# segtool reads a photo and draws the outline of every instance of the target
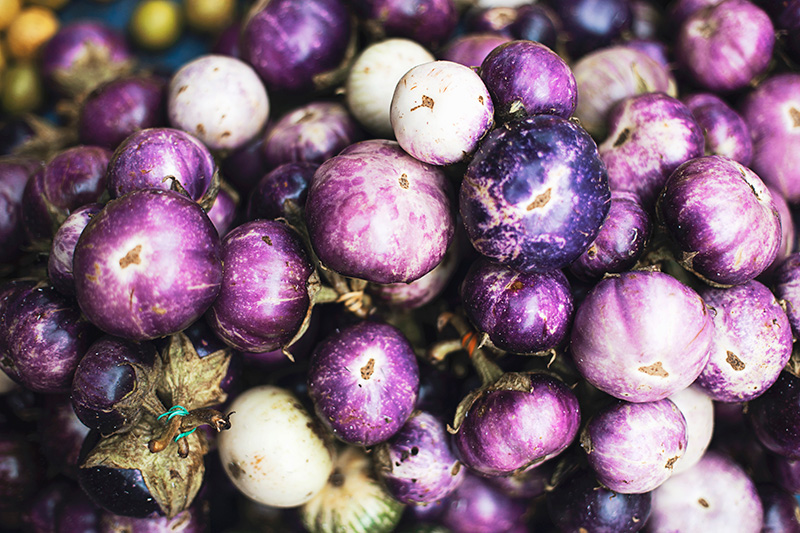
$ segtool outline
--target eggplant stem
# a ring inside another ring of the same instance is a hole
[[[178,446],[178,452],[181,457],[187,457],[189,449],[185,437],[191,434],[200,426],[210,426],[218,432],[229,429],[231,425],[230,418],[233,412],[226,415],[215,409],[203,408],[187,411],[179,406],[175,406],[158,417],[168,416],[167,426],[160,436],[149,441],[148,448],[152,454],[165,450],[171,442],[176,442]]]

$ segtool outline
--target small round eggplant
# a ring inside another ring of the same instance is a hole
[[[54,235],[48,262],[48,277],[52,286],[64,295],[71,296],[75,294],[75,287],[73,273],[73,259],[76,245],[82,232],[93,216],[97,214],[102,208],[102,204],[90,203],[75,210],[66,218]]]
[[[714,400],[726,402],[741,402],[750,400],[764,393],[776,380],[791,357],[793,338],[788,318],[773,294],[767,287],[754,280],[744,284],[726,289],[704,288],[699,293],[711,310],[714,327],[709,360],[696,382]]]
[[[207,315],[208,322],[216,334],[229,346],[247,352],[266,352],[281,348],[290,342],[298,331],[308,311],[310,303],[308,285],[313,269],[298,234],[287,225],[277,221],[257,220],[239,226],[226,235],[223,241],[221,258],[224,265],[224,273],[219,294]]]
[[[577,399],[568,386],[552,376],[542,373],[525,374],[507,374],[489,388],[480,392],[473,400],[462,423],[454,437],[454,441],[460,460],[472,470],[487,476],[498,476],[511,474],[558,455],[570,445],[577,434],[580,422],[580,411]]]
[[[705,156],[688,161],[677,168],[669,178],[658,200],[658,214],[679,252],[679,260],[683,266],[705,281],[716,286],[726,286],[742,284],[758,276],[773,263],[781,243],[780,217],[767,187],[755,173],[733,160],[720,156]]]
[[[707,450],[714,432],[714,401],[697,385],[695,384],[672,395],[668,398],[675,404],[684,416],[687,427],[686,431],[688,443],[682,458],[673,465],[673,474],[678,474],[687,470],[699,461]]]
[[[731,158],[745,166],[749,166],[753,155],[753,145],[749,129],[743,118],[723,100],[714,94],[708,93],[697,93],[683,98],[683,101],[691,111],[698,124],[702,128],[705,140],[705,155],[719,155]]]
[[[318,345],[312,355],[308,377],[308,391],[319,417],[338,438],[353,445],[370,446],[387,440],[400,430],[412,413],[417,399],[419,384],[419,369],[413,349],[403,334],[393,326],[374,322],[361,322],[334,333]]]
[[[218,295],[223,276],[220,254],[220,239],[212,223],[197,203],[179,193],[158,189],[141,189],[127,194],[108,203],[90,222],[83,231],[76,247],[73,264],[77,300],[84,314],[96,325],[107,333],[135,341],[153,339],[183,330],[200,317],[211,305]]]
[[[315,172],[319,165],[311,162],[297,162],[293,163],[286,163],[277,167],[265,175],[258,183],[250,194],[247,209],[247,220],[260,219],[274,219],[287,216],[286,202],[291,201],[298,207],[304,207],[308,191],[308,186]]]
[[[402,0],[353,0],[352,3],[365,28],[376,42],[389,37],[399,37],[413,40],[430,50],[435,50],[447,41],[456,28],[459,19],[456,4],[453,0],[416,0],[412,3]]]
[[[760,396],[749,402],[747,416],[758,440],[765,448],[774,453],[782,455],[793,460],[800,460],[800,408],[800,378],[783,370],[775,383]]]
[[[756,486],[740,466],[724,455],[709,450],[696,465],[687,471],[668,480],[652,493],[651,513],[648,523],[648,531],[655,533],[665,533],[679,531],[735,531],[743,533],[760,533],[763,522],[763,508],[756,491]]]
[[[108,191],[114,199],[132,191],[147,188],[158,188],[169,190],[173,185],[173,181],[177,181],[193,200],[200,200],[210,187],[216,167],[213,157],[206,147],[196,138],[189,134],[179,130],[170,128],[151,128],[138,131],[126,138],[116,149],[108,165]]]
[[[581,445],[587,454],[588,461],[600,482],[613,491],[625,494],[639,494],[652,491],[672,476],[674,466],[684,454],[687,446],[687,426],[684,416],[674,403],[667,399],[650,402],[636,403],[620,401],[603,409],[588,422],[581,434]]]
[[[470,33],[459,36],[450,41],[440,53],[440,59],[455,62],[471,68],[479,68],[484,59],[497,47],[512,40],[510,37],[488,32],[486,33]]]
[[[270,104],[266,89],[254,70],[244,61],[231,57],[211,54],[201,56],[183,65],[171,78],[167,92],[167,108],[169,121],[172,126],[193,134],[212,150],[232,150],[240,147],[259,134],[266,123],[270,110]]]
[[[688,107],[678,100],[662,93],[650,93],[630,97],[619,103],[608,116],[609,136],[598,148],[608,171],[609,185],[612,190],[630,191],[636,193],[644,207],[650,211],[670,175],[678,166],[689,160],[703,155],[704,140],[703,133]]]
[[[598,483],[592,471],[579,471],[560,481],[553,490],[547,493],[547,507],[551,518],[562,531],[590,531],[594,533],[635,533],[643,528],[650,514],[651,500],[651,493],[631,494],[617,493]]]
[[[404,74],[397,85],[392,98],[390,114],[393,131],[397,141],[403,149],[418,160],[434,165],[446,165],[463,161],[477,148],[480,141],[494,124],[494,104],[489,91],[479,75],[469,67],[449,61],[441,60],[417,65]]]
[[[581,127],[563,118],[549,115],[537,115],[506,123],[488,135],[468,167],[461,185],[459,209],[470,240],[477,251],[491,259],[521,272],[544,272],[565,267],[582,254],[596,237],[608,212],[611,198],[606,169],[599,156],[596,144]]]
[[[324,265],[340,274],[376,283],[412,282],[429,272],[442,260],[455,232],[455,223],[451,207],[449,182],[441,169],[416,160],[405,152],[396,142],[375,139],[360,142],[350,146],[321,165],[311,181],[305,207],[305,218],[313,248]]]
[[[463,280],[460,293],[463,305],[468,317],[480,332],[488,334],[492,344],[503,350],[525,354],[546,351],[559,345],[567,335],[573,313],[573,300],[568,280],[559,269],[543,273],[521,273],[479,257],[473,264]]]
[[[509,532],[522,523],[528,501],[521,499],[514,499],[492,485],[485,479],[468,472],[459,488],[445,501],[445,509],[439,521],[452,531],[469,531],[473,533],[494,533]]]
[[[630,2],[623,0],[562,0],[562,1],[550,3],[561,21],[566,40],[566,48],[571,57],[576,58],[602,47],[610,45],[613,41],[617,40],[624,31],[630,30],[633,17]]]
[[[17,259],[22,253],[21,246],[24,242],[26,233],[23,224],[22,204],[24,191],[29,179],[41,167],[41,163],[33,159],[2,157],[0,161],[0,264],[10,263]]]
[[[387,441],[379,445],[374,452],[376,467],[380,477],[391,495],[400,502],[410,504],[428,504],[444,498],[453,492],[463,480],[466,471],[450,449],[450,438],[442,421],[430,413],[416,410],[397,433]]]
[[[696,292],[676,279],[664,273],[639,271],[624,273],[617,277],[607,278],[597,283],[577,309],[571,335],[571,353],[577,369],[592,384],[612,396],[632,402],[648,402],[665,398],[689,386],[702,371],[709,358],[709,349],[713,333],[713,325],[707,306]]]
[[[568,119],[573,113],[577,104],[577,85],[572,72],[567,63],[547,46],[533,41],[517,40],[498,46],[485,58],[480,67],[480,75],[492,96],[496,113],[500,120],[538,114],[556,115]]]

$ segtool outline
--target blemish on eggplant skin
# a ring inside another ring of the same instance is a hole
[[[375,362],[374,358],[370,358],[368,362],[362,367],[360,371],[362,379],[369,380],[374,372]]]
[[[710,504],[704,498],[700,498],[699,497],[698,502],[701,506],[705,508],[709,508],[710,506]]]
[[[129,251],[127,253],[124,257],[119,260],[120,267],[123,269],[127,267],[132,264],[141,264],[141,259],[140,255],[142,248],[142,244],[137,245]]]
[[[652,376],[665,378],[669,376],[669,373],[663,368],[663,364],[659,361],[649,366],[643,366],[636,369],[641,372]]]
[[[726,361],[735,371],[739,371],[744,370],[746,366],[745,363],[732,352],[731,351],[727,351]]]
[[[265,235],[265,236],[262,237],[262,239],[267,245],[272,246],[274,246],[270,237]]]
[[[527,207],[527,211],[529,211],[546,206],[549,202],[551,198],[552,190],[550,187],[546,191],[538,195]]]
[[[665,468],[671,470],[673,469],[674,465],[678,460],[680,456],[676,456],[671,458],[670,458],[665,465]]]
[[[228,463],[227,467],[230,474],[234,479],[239,479],[243,471],[239,465],[235,461],[231,461],[233,462]]]

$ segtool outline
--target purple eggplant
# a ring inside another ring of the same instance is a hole
[[[675,404],[684,416],[686,422],[687,446],[683,455],[677,463],[673,465],[673,474],[678,474],[689,469],[700,460],[708,448],[714,432],[715,424],[715,403],[703,390],[699,385],[695,384],[672,395],[668,398]]]
[[[764,393],[776,380],[791,357],[793,338],[789,320],[772,292],[762,284],[753,280],[744,284],[726,289],[707,288],[700,291],[700,295],[711,309],[714,326],[709,360],[696,382],[714,400],[728,402],[748,401]]]
[[[538,115],[507,123],[489,134],[468,167],[460,189],[460,212],[472,244],[482,254],[511,268],[525,272],[542,272],[565,267],[582,254],[596,237],[608,212],[611,198],[606,169],[599,156],[596,144],[580,126],[557,116]]]
[[[87,427],[97,430],[106,435],[129,430],[139,419],[144,404],[153,405],[151,397],[154,393],[161,373],[161,359],[152,343],[148,342],[136,343],[113,337],[105,336],[91,345],[79,364],[72,384],[71,397],[73,408],[78,417]]]
[[[102,147],[88,146],[78,146],[62,151],[28,181],[23,197],[23,214],[26,233],[32,239],[51,239],[57,228],[70,211],[89,203],[99,202],[106,189],[106,174],[112,153]]]
[[[527,503],[524,499],[514,499],[505,494],[499,489],[493,486],[485,479],[469,472],[460,486],[445,502],[445,508],[441,517],[441,523],[452,531],[468,531],[474,533],[500,533],[509,532],[522,523]]]
[[[633,267],[644,251],[652,231],[651,217],[643,207],[635,194],[623,191],[613,191],[611,198],[611,204],[608,215],[593,243],[573,262],[569,265],[569,271],[577,277],[585,281],[590,281],[602,278],[605,274],[625,272]]]
[[[140,341],[168,335],[184,329],[200,317],[216,299],[223,278],[220,239],[214,226],[197,203],[179,193],[158,189],[141,189],[127,194],[108,203],[101,212],[94,216],[83,232],[76,247],[73,263],[77,300],[84,314],[96,325],[107,333],[131,340]]]
[[[21,247],[25,238],[25,231],[23,225],[22,204],[23,194],[29,179],[40,167],[41,163],[33,159],[2,157],[0,161],[0,264],[10,263],[17,259],[22,253]]]
[[[793,460],[800,460],[800,411],[798,407],[800,403],[800,379],[787,371],[782,371],[775,383],[760,396],[749,402],[747,416],[758,440],[765,448],[774,453],[782,455]]]
[[[308,287],[313,268],[298,234],[287,225],[278,221],[258,220],[243,224],[227,234],[223,242],[221,258],[225,268],[219,295],[208,312],[207,319],[213,330],[226,344],[239,350],[250,352],[265,352],[285,347],[299,330],[308,311],[310,303]]]
[[[510,42],[513,38],[507,36],[499,35],[495,33],[486,32],[484,33],[470,33],[458,36],[450,41],[438,55],[441,59],[458,63],[471,68],[479,68],[484,59],[497,47],[503,44]]]
[[[648,402],[662,399],[689,386],[703,370],[709,358],[709,349],[713,333],[713,323],[706,305],[696,292],[673,277],[659,272],[633,271],[602,280],[592,289],[577,309],[571,333],[571,353],[577,369],[594,386],[615,397],[633,402]]]
[[[75,294],[75,287],[73,273],[73,259],[76,246],[81,234],[93,216],[99,212],[103,206],[96,203],[89,203],[75,210],[66,218],[54,235],[49,257],[48,258],[48,277],[53,287],[66,296],[71,296]]]
[[[522,273],[482,258],[474,262],[464,279],[460,291],[463,305],[469,319],[481,333],[486,333],[494,346],[507,351],[526,354],[546,351],[559,345],[567,335],[573,315],[573,300],[568,280],[560,270],[541,273]]]
[[[196,138],[189,134],[179,130],[170,128],[151,128],[138,131],[128,137],[117,147],[108,166],[108,189],[113,199],[133,191],[148,188],[159,188],[167,190],[174,186],[174,182],[194,200],[200,200],[211,185],[216,166],[213,157],[205,146]]]
[[[725,286],[741,284],[756,277],[771,265],[777,255],[781,242],[780,218],[769,191],[759,177],[749,169],[724,156],[705,156],[688,161],[679,167],[669,178],[659,198],[658,213],[680,254],[678,258],[682,265],[702,279],[716,286]]]
[[[387,441],[379,445],[374,452],[376,467],[383,482],[392,496],[402,503],[428,504],[444,498],[453,492],[463,480],[466,471],[450,449],[450,438],[443,421],[431,414],[423,411],[415,411],[397,433]]]
[[[749,129],[743,118],[723,100],[714,94],[710,93],[697,93],[683,98],[683,101],[691,111],[698,125],[702,128],[705,140],[704,155],[719,155],[728,157],[737,161],[745,166],[749,166],[753,155],[753,145]]]
[[[411,282],[429,272],[441,261],[453,238],[455,225],[449,194],[450,187],[443,170],[416,160],[402,150],[396,142],[376,139],[355,143],[321,165],[311,181],[305,207],[305,218],[314,250],[324,265],[340,274],[377,283]]]
[[[320,164],[355,142],[362,140],[363,135],[358,125],[345,106],[337,102],[315,101],[299,107],[287,113],[271,127],[265,138],[263,147],[268,168],[274,168],[285,163],[306,162]]]
[[[100,146],[113,150],[130,135],[142,129],[160,127],[166,125],[165,102],[165,84],[161,79],[150,76],[131,76],[113,80],[95,89],[84,101],[79,114],[79,138],[83,143]]]
[[[577,104],[577,85],[571,70],[565,61],[545,45],[533,41],[517,40],[498,46],[484,60],[480,67],[480,74],[491,94],[497,115],[500,120],[538,114],[546,114],[569,118],[573,113]]]
[[[118,515],[105,511],[99,517],[99,524],[98,533],[117,533],[121,532],[130,533],[205,533],[208,529],[208,511],[201,503],[197,503],[172,518],[160,517],[135,518]]]
[[[763,508],[756,491],[756,486],[741,467],[728,457],[715,452],[707,452],[703,458],[691,469],[666,481],[652,493],[651,513],[648,523],[648,531],[663,533],[678,531],[735,531],[743,533],[757,533],[762,531],[763,517]]]
[[[566,40],[566,48],[571,57],[577,58],[587,53],[608,45],[620,37],[623,32],[630,29],[633,17],[630,2],[626,0],[567,0],[549,4],[553,7],[561,22]]]
[[[44,393],[55,393],[66,392],[70,389],[74,373],[81,359],[98,334],[94,326],[83,317],[74,302],[65,298],[52,287],[30,282],[19,282],[2,293],[7,297],[0,305],[0,366],[13,380],[34,391]]]
[[[601,159],[607,165],[610,189],[635,192],[643,206],[650,210],[670,175],[678,166],[689,160],[703,155],[704,140],[703,133],[688,107],[676,99],[662,93],[650,93],[631,97],[624,100],[611,111],[608,118],[609,136],[599,147]]]
[[[800,152],[797,148],[797,126],[800,115],[800,73],[788,72],[770,76],[744,98],[739,109],[750,130],[753,143],[753,156],[751,167],[767,184],[776,188],[782,193],[789,203],[797,203],[800,199],[800,181],[792,169],[800,167]]]
[[[334,333],[319,344],[312,355],[308,377],[308,391],[319,417],[336,436],[345,442],[365,446],[370,446],[387,440],[399,431],[413,411],[419,389],[419,370],[415,355],[408,341],[400,331],[390,325],[373,322],[361,322]]]
[[[226,155],[220,162],[220,169],[223,176],[241,195],[248,195],[268,170],[263,151],[263,138],[257,136],[248,143]]]
[[[233,226],[239,214],[238,194],[231,189],[221,187],[217,194],[213,204],[207,212],[207,215],[213,224],[220,236],[224,237]]]
[[[389,37],[399,37],[413,40],[433,51],[446,42],[454,31],[458,22],[458,14],[456,3],[452,0],[353,0],[352,3],[356,12],[368,31],[376,41]]]
[[[556,50],[558,34],[561,27],[561,22],[557,14],[549,7],[541,3],[521,4],[516,10],[516,17],[509,27],[511,34],[514,38],[538,42],[554,50]]]
[[[249,63],[261,77],[269,91],[306,93],[326,87],[336,80],[329,75],[346,60],[346,55],[353,28],[348,10],[344,2],[337,0],[313,0],[300,4],[290,0],[273,0],[255,3],[246,17],[240,39],[242,58]]]
[[[557,486],[547,494],[547,509],[552,520],[563,531],[589,531],[599,533],[634,533],[642,530],[650,514],[651,500],[651,493],[631,494],[617,493],[605,487],[598,482],[592,472],[583,470],[576,472],[559,482]]]
[[[634,403],[619,401],[603,409],[588,422],[581,434],[581,445],[586,453],[588,460],[598,479],[606,487],[613,491],[625,494],[639,494],[652,491],[672,476],[674,466],[684,454],[687,446],[687,426],[684,416],[674,403],[667,399],[650,402]]]
[[[472,470],[487,476],[508,475],[556,456],[566,449],[577,435],[581,417],[577,398],[566,384],[548,374],[540,373],[507,373],[493,384],[474,395],[454,438],[454,442],[461,461]]]
[[[253,68],[242,60],[228,56],[214,55],[203,55],[186,63],[172,76],[167,89],[167,110],[169,121],[172,126],[193,134],[211,150],[232,150],[242,146],[260,133],[267,121],[270,110],[270,104],[266,89]]]
[[[796,252],[789,255],[778,267],[775,271],[773,277],[773,289],[775,296],[784,302],[785,310],[792,328],[796,335],[800,330],[800,253]]]
[[[764,511],[764,519],[761,533],[800,533],[800,505],[793,494],[771,484],[760,484],[756,486]]]
[[[766,71],[771,59],[775,42],[775,31],[769,16],[758,6],[747,0],[727,0],[695,11],[681,24],[675,42],[675,54],[681,69],[703,88],[717,92],[728,92],[744,88],[758,76]]]

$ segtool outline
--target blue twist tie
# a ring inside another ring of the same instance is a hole
[[[187,409],[179,405],[175,405],[167,411],[156,418],[160,419],[166,416],[168,417],[167,420],[171,420],[174,416],[186,416],[190,413]],[[179,434],[173,439],[175,443],[182,438],[189,436],[197,430],[197,427],[196,427],[188,431]]]

